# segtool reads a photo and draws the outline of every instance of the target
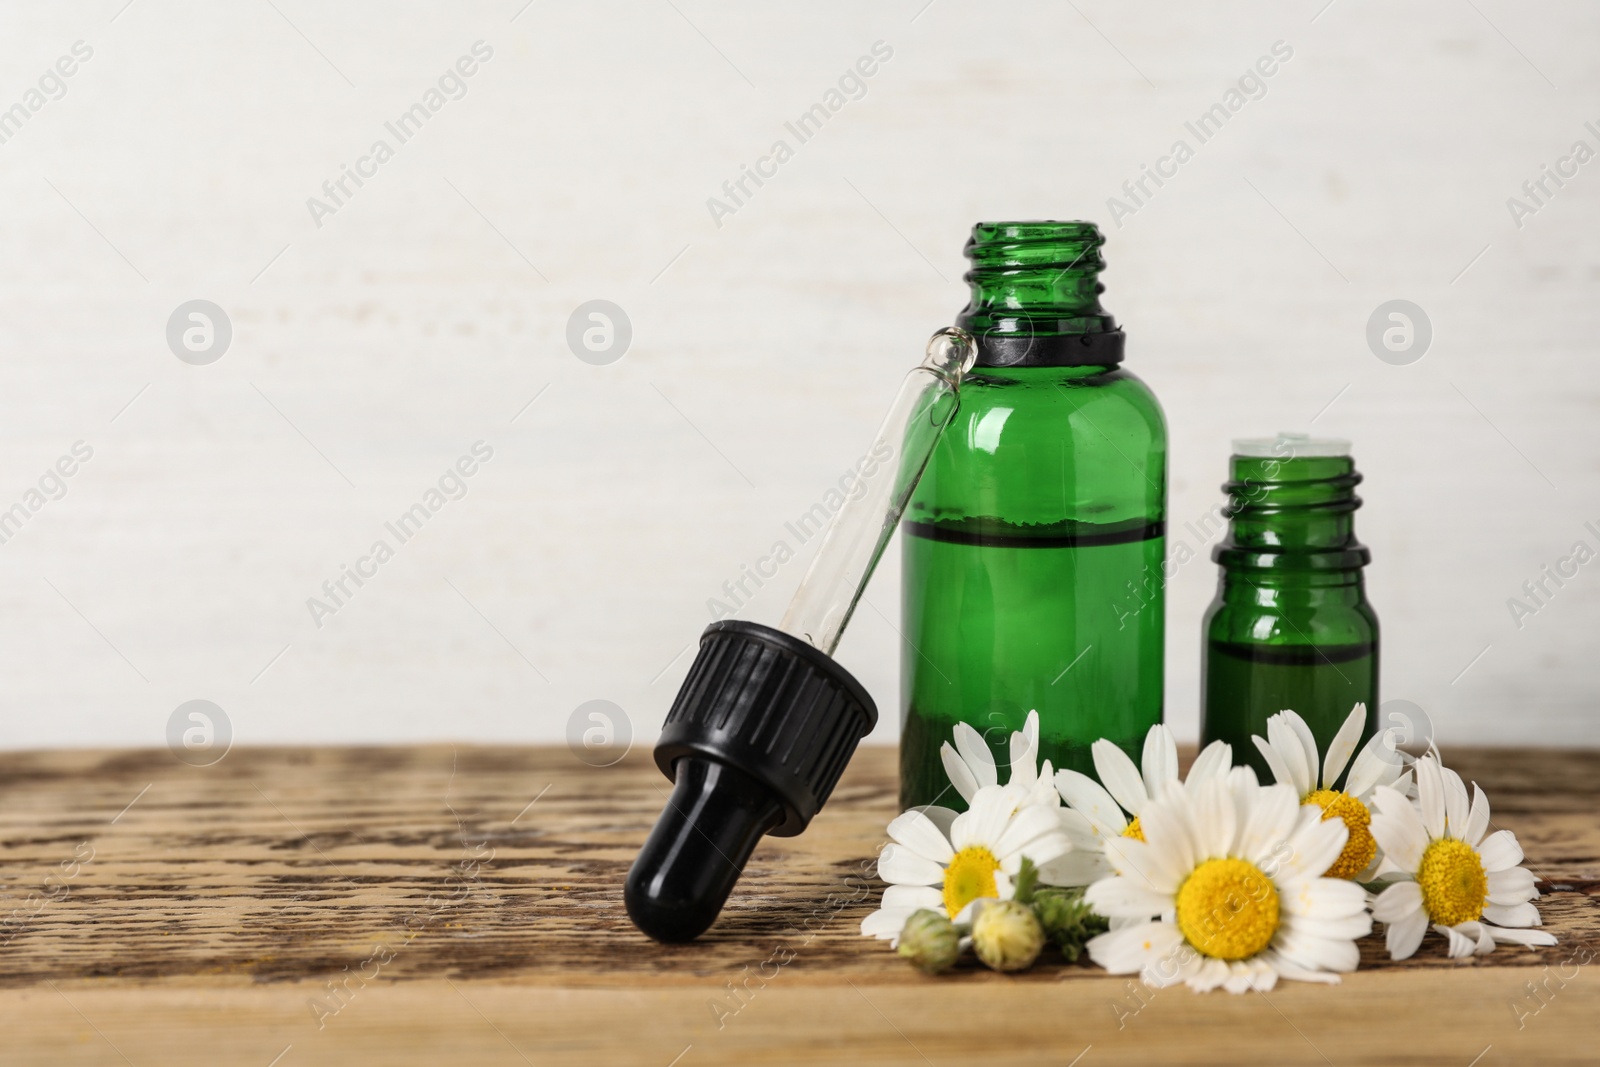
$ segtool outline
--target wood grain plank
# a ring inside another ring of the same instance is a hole
[[[702,1056],[761,1062],[824,1062],[845,1041],[875,1062],[924,1062],[907,1047],[934,1044],[940,1058],[983,1051],[954,1021],[969,1012],[1021,1021],[1010,1049],[1062,1056],[1092,1042],[1097,1062],[1169,1044],[1187,1028],[1223,1037],[1234,1021],[1253,1035],[1241,1048],[1271,1049],[1268,1008],[1343,1044],[1335,1063],[1396,1062],[1369,1033],[1412,1032],[1417,1011],[1431,1035],[1488,1034],[1456,1062],[1466,1063],[1502,1031],[1545,1054],[1596,1019],[1592,969],[1573,960],[1600,958],[1600,753],[1571,751],[1453,751],[1451,763],[1490,792],[1495,826],[1515,829],[1546,894],[1540,909],[1562,944],[1542,952],[1504,948],[1484,960],[1448,961],[1436,939],[1403,965],[1387,961],[1377,938],[1363,942],[1362,971],[1334,990],[1281,988],[1268,998],[1197,997],[1169,990],[1141,1012],[1138,992],[1090,966],[1052,963],[1006,978],[969,965],[939,981],[924,980],[856,929],[880,892],[871,867],[896,801],[893,749],[862,749],[826,810],[800,839],[765,839],[718,925],[693,946],[658,946],[634,932],[620,905],[621,879],[666,797],[666,782],[643,756],[591,770],[560,748],[238,749],[213,768],[186,768],[165,752],[59,751],[0,755],[0,1017],[38,1062],[69,1062],[129,1044],[131,1061],[189,1062],[176,1033],[205,1032],[263,1063],[296,1040],[295,1062],[336,1062],[353,1041],[415,1063],[449,1030],[489,1062],[561,1061],[602,1054],[608,1062],[665,1064],[686,1045],[711,1046]],[[1387,1011],[1396,1025],[1357,1025]],[[1132,1027],[1148,1035],[1117,1042]]]

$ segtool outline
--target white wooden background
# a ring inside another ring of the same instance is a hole
[[[1109,232],[1106,305],[1126,324],[1129,365],[1155,388],[1171,422],[1174,533],[1217,503],[1231,437],[1305,428],[1351,437],[1367,480],[1358,530],[1374,551],[1370,593],[1384,625],[1383,693],[1426,708],[1442,741],[1596,744],[1600,565],[1585,566],[1519,629],[1506,601],[1599,524],[1600,161],[1587,164],[1518,228],[1505,202],[1600,124],[1600,7],[1580,3],[1311,1],[1207,5],[1143,2],[736,5],[697,0],[435,4],[97,0],[0,8],[0,108],[16,103],[79,40],[94,54],[1,148],[0,509],[11,506],[80,439],[94,455],[0,550],[0,745],[160,744],[177,705],[201,697],[226,709],[236,742],[559,741],[583,701],[615,701],[641,744],[653,737],[714,597],[855,459],[924,339],[964,304],[961,246],[974,219],[1087,216],[1111,227],[1107,202],[1280,40],[1294,56],[1146,205]],[[313,625],[307,602],[480,439],[494,458],[333,617]],[[494,55],[336,214],[315,225],[305,204],[480,39]],[[893,57],[733,215],[716,224],[705,204],[881,40]],[[885,708],[877,740],[895,737],[898,547],[894,546],[840,652]],[[1175,574],[1169,602],[1168,717],[1182,737],[1197,733],[1198,625],[1216,576],[1204,554]],[[565,345],[568,314],[591,298],[615,301],[632,320],[632,348],[609,367],[581,363]],[[1368,315],[1396,297],[1417,302],[1434,324],[1432,348],[1408,367],[1380,362],[1364,340]],[[166,347],[167,316],[190,299],[214,300],[232,319],[232,347],[208,367],[182,363]],[[786,565],[743,614],[775,622],[805,563]]]

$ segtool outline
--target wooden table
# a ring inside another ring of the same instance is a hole
[[[1448,961],[1437,938],[1405,965],[1387,962],[1378,939],[1364,941],[1362,970],[1334,989],[1285,983],[1267,996],[1155,992],[1087,966],[1047,965],[1010,978],[973,966],[941,979],[923,978],[856,928],[879,894],[870,866],[895,805],[893,750],[862,749],[826,810],[802,838],[765,840],[720,922],[697,944],[664,948],[636,934],[621,908],[620,883],[666,796],[664,779],[639,752],[610,769],[589,769],[564,749],[442,747],[236,750],[212,768],[188,768],[165,751],[27,753],[0,755],[0,1060],[7,1064],[268,1065],[472,1063],[698,1065],[714,1063],[1070,1064],[1246,1062],[1324,1065],[1600,1062],[1600,972],[1581,961],[1600,958],[1600,753],[1454,750],[1451,763],[1490,792],[1496,826],[1516,830],[1546,895],[1540,908],[1561,946],[1537,952],[1504,946],[1487,960]]]

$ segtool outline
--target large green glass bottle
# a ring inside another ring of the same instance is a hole
[[[1371,554],[1355,537],[1352,514],[1362,503],[1353,490],[1361,480],[1344,442],[1281,433],[1278,438],[1235,442],[1231,480],[1222,487],[1229,495],[1230,533],[1212,552],[1221,570],[1217,595],[1204,620],[1202,744],[1219,739],[1231,743],[1236,763],[1248,761],[1267,782],[1271,776],[1250,737],[1266,735],[1266,719],[1282,710],[1293,709],[1306,721],[1323,752],[1356,703],[1366,703],[1368,723],[1362,741],[1376,731],[1378,711],[1378,622],[1366,599],[1362,571]]]
[[[933,803],[962,808],[941,764],[938,750],[960,720],[975,726],[1005,765],[1007,741],[1032,708],[1040,712],[1041,753],[1057,765],[1093,773],[1090,744],[1106,736],[1137,758],[1146,732],[1162,718],[1166,475],[1166,431],[1161,408],[1145,383],[1121,367],[1124,334],[1099,303],[1103,237],[1091,222],[978,223],[966,247],[972,300],[956,321],[979,341],[977,364],[962,383],[959,410],[940,440],[904,515],[901,800],[904,807]]]

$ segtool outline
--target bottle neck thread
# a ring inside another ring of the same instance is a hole
[[[957,316],[957,324],[973,335],[979,343],[978,366],[1065,366],[1114,365],[1122,360],[1123,334],[1112,316],[1101,307],[1099,296],[1105,290],[1098,277],[1106,265],[1100,251],[1106,239],[1093,223],[1078,221],[977,223],[964,249],[971,266],[965,277],[971,292],[968,306]]]
[[[1353,492],[1362,479],[1349,456],[1234,456],[1231,461],[1233,478],[1222,486],[1230,499],[1224,510],[1230,521],[1229,533],[1212,555],[1224,568],[1294,571],[1336,571],[1358,569],[1370,561],[1370,551],[1355,538],[1353,514],[1363,501]]]

